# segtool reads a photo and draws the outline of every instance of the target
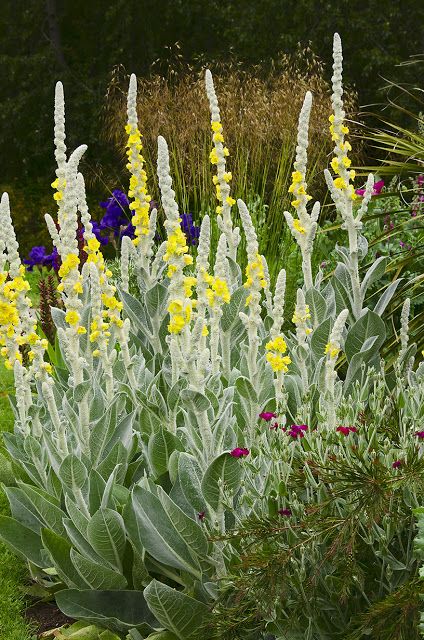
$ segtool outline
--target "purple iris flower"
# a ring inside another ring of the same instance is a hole
[[[200,227],[193,224],[193,218],[191,213],[184,213],[180,214],[181,222],[180,221],[182,231],[183,231],[187,238],[188,243],[192,245],[197,245],[200,234]]]
[[[108,237],[102,235],[102,230],[103,230],[98,222],[94,221],[92,221],[92,231],[96,238],[100,243],[102,245],[107,245],[109,241]]]
[[[112,196],[105,201],[100,203],[100,206],[105,209],[105,214],[101,220],[99,226],[101,230],[109,229],[107,230],[113,229],[115,236],[118,236],[122,225],[127,225],[130,215],[128,210],[129,200],[125,193],[118,189],[117,189],[112,192]]]
[[[59,269],[59,265],[60,259],[57,249],[54,247],[51,254],[45,256],[44,263],[45,266],[48,266],[52,268],[56,271],[60,270]]]
[[[124,236],[127,236],[131,238],[132,240],[135,236],[135,227],[130,223],[128,223],[126,227],[122,230],[120,234],[121,238]]]
[[[44,266],[51,267],[55,270],[58,270],[59,266],[59,256],[56,248],[54,248],[51,254],[47,254],[45,246],[35,246],[30,250],[28,259],[24,259],[23,263],[27,265],[27,271],[33,271],[34,266],[42,267]]]

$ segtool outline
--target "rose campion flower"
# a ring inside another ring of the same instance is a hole
[[[392,468],[396,469],[402,466],[402,462],[401,460],[397,460],[393,462],[392,467]]]
[[[231,456],[237,458],[241,458],[250,454],[249,450],[246,448],[242,448],[236,447],[238,448],[233,449],[230,453]]]
[[[306,425],[292,425],[289,430],[288,433],[291,437],[296,438],[298,437],[303,438],[305,434],[304,432],[308,430],[308,426]]]
[[[424,431],[419,431],[415,433],[415,437],[416,436],[420,439],[424,439]]]
[[[271,412],[263,412],[259,414],[259,417],[268,422],[277,417],[275,413]]]
[[[279,515],[285,516],[288,517],[292,515],[291,509],[283,508],[278,510]]]
[[[341,433],[346,436],[349,434],[349,429],[346,427],[341,426],[337,427],[336,431]]]
[[[380,180],[374,184],[372,195],[378,195],[381,193],[382,189],[384,186],[384,180]],[[360,196],[364,196],[365,192],[365,188],[360,188],[362,189],[357,189],[356,188],[355,193]]]

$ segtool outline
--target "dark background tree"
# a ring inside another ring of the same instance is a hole
[[[101,141],[100,130],[107,125],[101,116],[112,68],[120,63],[129,72],[147,75],[156,60],[155,68],[166,72],[166,64],[157,65],[158,58],[166,61],[169,50],[178,42],[183,59],[188,62],[235,59],[246,65],[269,62],[281,52],[293,52],[298,44],[311,46],[327,65],[331,64],[332,33],[336,30],[341,34],[346,58],[345,81],[356,87],[361,105],[381,100],[379,89],[383,83],[382,76],[397,80],[418,80],[419,65],[403,68],[395,67],[410,56],[424,51],[424,2],[417,0],[367,0],[361,3],[348,0],[239,0],[1,0],[0,20],[0,183],[12,191],[17,188],[26,193],[36,190],[36,183],[53,177],[52,124],[54,83],[58,78],[64,81],[67,104],[68,140],[70,148],[85,141],[89,146],[87,162],[114,160],[113,150]]]

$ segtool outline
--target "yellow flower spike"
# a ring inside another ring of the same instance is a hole
[[[331,162],[331,166],[334,171],[337,172],[338,172],[339,168],[339,161],[337,157],[334,157]]]
[[[233,206],[234,205],[236,201],[232,197],[228,196],[226,199],[226,203],[231,206]]]
[[[185,318],[182,315],[178,314],[173,316],[169,324],[168,325],[168,331],[173,334],[177,334],[180,333],[186,324]]]
[[[171,301],[168,307],[168,312],[172,314],[178,314],[182,312],[183,308],[183,302],[180,300],[173,300],[175,301]]]
[[[328,342],[325,348],[325,354],[329,354],[331,358],[336,358],[338,355],[340,351],[340,348],[339,348],[334,345]]]
[[[347,185],[343,178],[339,177],[334,180],[334,186],[338,189],[346,189],[347,187]]]
[[[292,172],[292,180],[294,183],[298,183],[302,181],[303,180],[303,176],[301,172],[299,171],[296,171]]]
[[[304,234],[306,231],[304,227],[302,225],[299,220],[295,219],[293,221],[293,226],[299,233]]]
[[[100,247],[100,243],[97,239],[97,238],[94,237],[89,239],[87,245],[90,252],[97,252]]]
[[[291,358],[287,356],[283,356],[269,352],[266,356],[267,361],[268,361],[272,368],[275,372],[279,371],[283,371],[285,374],[288,370],[288,366],[291,362]]]
[[[38,335],[35,333],[30,333],[27,338],[28,344],[32,346],[33,345],[38,341]]]
[[[66,312],[65,318],[66,322],[70,325],[72,326],[76,325],[79,321],[80,317],[77,311],[73,310]]]
[[[202,336],[205,337],[209,335],[209,331],[207,326],[205,324],[202,329]]]
[[[209,156],[211,164],[215,165],[216,164],[218,163],[218,156],[215,148],[210,152]]]
[[[167,272],[167,276],[168,278],[172,278],[172,277],[175,273],[177,271],[177,267],[174,265],[169,265]]]
[[[212,131],[216,133],[221,132],[222,132],[222,126],[221,122],[217,121],[212,121],[211,124]]]

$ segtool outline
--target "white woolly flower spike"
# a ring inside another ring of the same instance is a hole
[[[292,182],[289,188],[289,192],[293,198],[291,203],[298,215],[295,219],[290,212],[285,211],[284,215],[291,232],[301,250],[302,256],[302,267],[306,290],[310,289],[313,285],[311,262],[311,257],[314,239],[316,234],[320,205],[316,202],[310,215],[307,210],[307,204],[311,198],[307,191],[306,173],[309,123],[312,101],[312,94],[308,91],[305,96],[302,108],[299,116],[296,155],[292,177]]]
[[[273,325],[271,329],[271,337],[274,338],[280,333],[283,325],[284,319],[285,294],[286,286],[286,273],[285,269],[281,269],[277,277],[274,296],[271,316],[273,320]]]
[[[237,202],[242,223],[246,238],[246,247],[248,262],[246,269],[246,279],[244,286],[248,291],[248,295],[246,299],[246,307],[248,307],[248,314],[240,312],[239,316],[246,328],[248,334],[249,344],[248,364],[251,380],[256,380],[257,364],[257,358],[259,343],[258,329],[261,323],[261,292],[267,285],[262,257],[259,253],[257,237],[248,209],[243,201],[240,198]]]
[[[216,196],[219,204],[216,209],[218,216],[218,225],[220,229],[226,236],[230,256],[234,261],[236,258],[237,248],[240,241],[240,233],[238,228],[233,229],[231,214],[231,208],[235,204],[235,200],[230,196],[230,183],[232,179],[232,174],[226,170],[226,158],[229,154],[229,150],[224,144],[223,130],[218,103],[211,72],[207,69],[205,73],[205,84],[210,107],[213,148],[210,154],[210,160],[212,165],[216,165],[217,169],[217,173],[213,180],[216,190]]]
[[[325,364],[325,386],[326,392],[323,400],[326,406],[328,424],[330,428],[334,428],[336,424],[335,382],[337,377],[335,367],[341,348],[342,335],[349,312],[345,308],[337,317],[334,323],[333,328],[330,334],[329,341],[325,348],[326,359]]]
[[[65,111],[64,92],[62,82],[56,82],[55,91],[54,118],[54,135],[55,157],[57,165],[57,178],[64,178],[64,170],[67,159],[66,154],[66,146],[65,141],[66,137],[65,128]]]

